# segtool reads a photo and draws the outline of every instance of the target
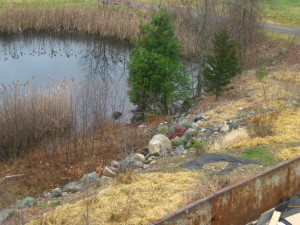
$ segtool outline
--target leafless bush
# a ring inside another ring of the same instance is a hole
[[[195,201],[205,197],[209,195],[210,194],[217,192],[217,191],[230,185],[232,181],[232,177],[231,179],[230,176],[218,176],[220,175],[214,176],[202,175],[199,179],[199,183],[195,184],[195,186],[185,193],[184,193],[183,197],[184,201],[183,203],[184,205],[189,204]]]
[[[252,129],[252,130],[256,136],[263,137],[269,136],[273,134],[273,129],[276,122],[280,113],[283,110],[279,109],[277,109],[270,112],[268,112],[262,113],[258,115],[251,119]]]

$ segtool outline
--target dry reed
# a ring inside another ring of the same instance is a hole
[[[114,7],[96,8],[89,7],[85,8],[66,7],[53,7],[49,8],[43,7],[7,8],[4,10],[0,10],[0,31],[6,33],[14,33],[36,31],[67,32],[82,33],[104,37],[114,38],[120,40],[129,40],[137,35],[139,28],[140,21],[148,22],[150,19],[153,12],[126,7],[112,8]],[[196,37],[192,27],[188,26],[186,19],[179,14],[175,14],[173,23],[175,27],[175,31],[183,47],[184,53],[185,56],[196,54],[197,44]]]

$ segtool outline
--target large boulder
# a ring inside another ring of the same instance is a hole
[[[84,183],[90,183],[97,179],[98,178],[99,178],[98,174],[94,171],[95,172],[89,173],[84,175],[83,178]]]
[[[63,187],[63,191],[66,192],[72,192],[74,193],[82,190],[84,186],[83,182],[71,182],[67,184]]]
[[[3,224],[14,212],[14,210],[12,209],[3,209],[5,210],[1,210],[0,213],[0,224]]]
[[[37,200],[36,199],[31,197],[28,197],[22,200],[17,200],[16,203],[17,208],[20,209],[28,208],[36,205],[37,204]]]
[[[57,188],[53,189],[50,193],[50,197],[53,198],[61,196],[62,192],[62,189],[60,188]]]
[[[153,137],[150,141],[148,147],[149,153],[153,155],[158,154],[162,151],[168,151],[172,150],[172,146],[171,142],[168,137],[165,136],[161,134],[158,134],[154,136]]]

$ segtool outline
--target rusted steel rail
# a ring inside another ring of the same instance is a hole
[[[156,221],[152,222],[152,225],[208,225],[243,225],[256,219],[259,218],[262,213],[274,207],[280,203],[280,201],[291,196],[300,191],[300,155],[298,157],[278,165],[258,175],[232,186],[223,189],[215,193],[188,205]]]

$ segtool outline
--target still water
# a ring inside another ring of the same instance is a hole
[[[33,33],[34,34],[4,35],[0,35],[0,75],[1,83],[8,84],[18,79],[24,82],[30,79],[34,76],[35,83],[40,83],[44,78],[48,76],[57,80],[74,77],[77,80],[82,80],[94,77],[99,77],[108,78],[112,76],[117,77],[120,79],[126,77],[126,61],[128,60],[129,46],[121,42],[89,36],[70,35],[42,34]]]
[[[38,87],[46,87],[50,81],[55,85],[64,80],[75,79],[76,83],[92,83],[96,80],[99,87],[103,88],[108,99],[106,103],[110,105],[110,114],[114,111],[122,111],[128,117],[133,106],[129,101],[127,95],[128,88],[126,83],[127,71],[126,64],[129,58],[129,52],[131,47],[126,43],[118,41],[83,35],[75,35],[40,33],[29,33],[25,34],[10,35],[0,34],[0,84],[8,85],[17,81],[24,83],[29,80],[34,85]],[[193,64],[185,62],[188,66],[188,70],[191,72]],[[121,109],[115,107],[121,105]]]
[[[59,83],[64,80],[69,80],[74,78],[77,84],[82,84],[93,83],[103,90],[103,95],[107,96],[108,100],[104,102],[110,105],[110,113],[114,110],[122,111],[127,114],[133,106],[130,103],[127,96],[128,87],[126,81],[127,72],[126,65],[131,47],[127,44],[117,41],[88,36],[33,33],[29,34],[8,35],[0,34],[0,84],[7,86],[17,81],[23,84],[29,81],[36,88],[40,88],[47,87],[51,81],[52,87],[59,87]],[[122,104],[120,109],[115,106]]]

